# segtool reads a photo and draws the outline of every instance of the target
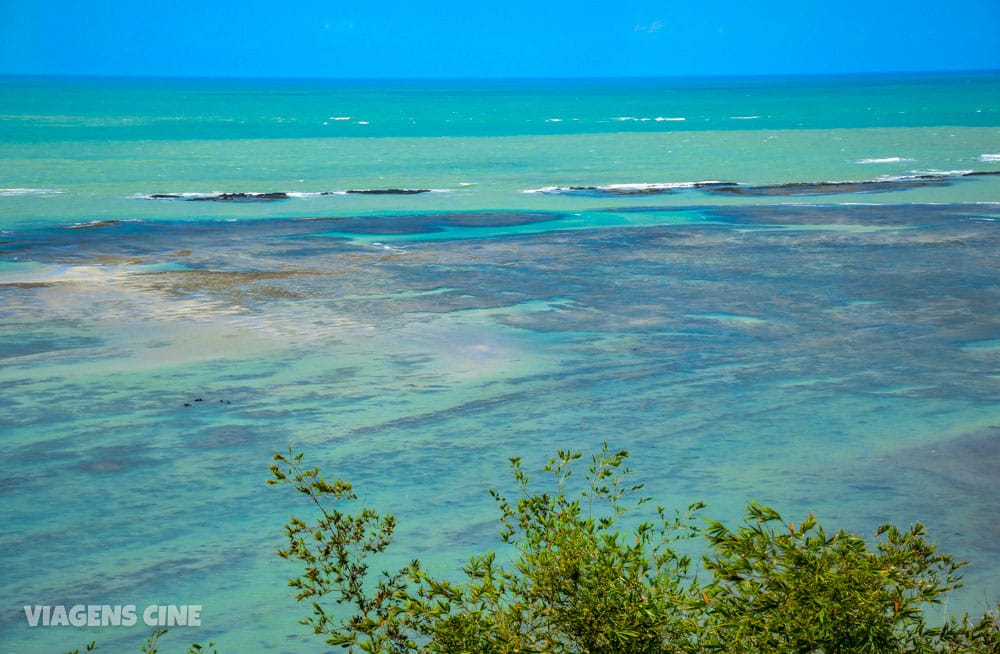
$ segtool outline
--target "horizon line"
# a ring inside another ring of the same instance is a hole
[[[730,73],[672,74],[646,75],[520,75],[500,76],[496,75],[476,76],[472,75],[384,76],[259,75],[223,74],[196,75],[148,73],[57,73],[0,71],[0,78],[51,79],[134,80],[219,81],[276,81],[299,82],[563,82],[669,80],[702,80],[725,79],[739,80],[762,79],[900,77],[927,75],[941,75],[1000,74],[1000,68],[971,68],[964,69],[889,70],[877,71]]]

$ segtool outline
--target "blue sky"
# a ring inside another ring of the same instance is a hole
[[[450,0],[420,3],[410,0],[304,1],[116,0],[0,0],[0,73],[31,74],[372,78],[399,77],[549,77],[722,75],[1000,69],[1000,0],[935,0],[743,1],[615,0],[565,2],[513,0],[477,2]]]

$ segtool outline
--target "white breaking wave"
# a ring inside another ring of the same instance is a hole
[[[982,154],[978,157],[980,161],[989,162],[1000,162],[1000,153],[995,153],[993,154]]]
[[[60,189],[34,188],[0,188],[0,197],[21,197],[25,196],[48,197],[64,193],[64,190]]]
[[[521,193],[528,194],[554,194],[592,191],[593,192],[621,193],[626,194],[630,192],[638,193],[643,192],[668,191],[678,189],[696,188],[702,186],[709,186],[722,184],[722,182],[713,180],[705,181],[674,182],[664,183],[631,183],[590,186],[551,186],[522,190]]]
[[[710,181],[660,183],[637,183],[615,184],[600,186],[597,189],[611,191],[622,191],[665,190],[691,188],[706,185],[714,185],[722,183],[718,181],[712,180]]]
[[[885,158],[867,158],[854,161],[857,164],[881,164],[896,163],[911,162],[915,159],[902,157],[887,157]]]
[[[209,198],[222,195],[222,192],[207,193],[197,192],[179,192],[175,193],[155,193],[151,194],[143,193],[137,193],[127,197],[130,199],[139,199],[143,200],[158,199],[171,199],[186,200],[200,198]]]
[[[747,116],[730,116],[729,118],[733,120],[753,120],[761,118],[759,115],[749,115]]]
[[[294,192],[290,191],[285,194],[289,197],[296,198],[310,198],[333,195],[347,195],[347,191],[330,191],[308,192]]]
[[[128,199],[145,200],[180,201],[188,201],[197,200],[226,202],[227,201],[244,202],[280,200],[285,198],[308,199],[330,196],[363,195],[405,195],[427,193],[451,193],[455,190],[449,188],[419,189],[387,189],[373,188],[367,189],[309,191],[253,192],[182,192],[160,193],[137,193],[127,197]],[[460,186],[469,186],[473,183],[460,183]]]
[[[971,169],[947,170],[930,169],[922,171],[913,171],[908,175],[893,177],[886,179],[898,179],[902,180],[913,179],[917,179],[931,177],[961,177],[969,175],[975,171]]]
[[[651,121],[655,121],[659,123],[666,122],[677,122],[688,119],[681,116],[658,116],[655,118],[650,118],[646,116],[615,116],[614,119],[621,123],[647,123]]]

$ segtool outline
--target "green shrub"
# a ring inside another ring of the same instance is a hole
[[[861,537],[841,531],[829,537],[811,515],[797,527],[767,507],[749,504],[744,524],[734,532],[718,522],[711,522],[706,534],[709,549],[704,561],[713,578],[704,591],[705,610],[700,641],[702,649],[730,652],[805,652],[844,653],[998,651],[997,621],[985,618],[977,625],[952,620],[939,627],[929,627],[923,610],[930,605],[939,604],[947,593],[960,586],[957,570],[961,567],[950,556],[938,554],[919,523],[904,532],[893,525],[883,525],[876,531],[873,549]]]
[[[551,488],[533,492],[518,458],[510,461],[520,497],[512,501],[491,490],[500,511],[501,541],[514,546],[514,562],[501,565],[493,553],[473,556],[463,568],[461,581],[440,580],[427,575],[417,560],[395,573],[368,579],[368,557],[382,552],[390,543],[395,521],[367,509],[345,514],[337,505],[357,498],[346,481],[326,482],[315,468],[303,469],[300,454],[276,455],[269,483],[286,483],[308,496],[320,513],[312,525],[293,517],[286,529],[290,545],[278,553],[306,564],[306,573],[290,581],[300,599],[313,598],[311,616],[304,621],[331,644],[365,652],[484,653],[535,652],[539,653],[808,652],[1000,652],[1000,627],[994,614],[977,621],[951,619],[940,626],[930,626],[923,611],[960,585],[959,564],[936,551],[919,524],[904,531],[888,524],[877,529],[874,544],[842,531],[828,537],[812,516],[797,527],[769,508],[750,503],[744,525],[734,531],[715,521],[703,530],[708,552],[703,556],[704,584],[692,572],[692,561],[673,547],[700,534],[692,519],[700,504],[669,518],[662,507],[626,534],[621,524],[640,518],[648,499],[634,496],[643,486],[628,482],[627,451],[611,452],[606,446],[592,460],[575,491],[570,479],[579,453],[559,452],[544,468]],[[317,600],[326,594],[352,609],[333,618]]]
[[[925,611],[960,586],[959,563],[936,550],[919,523],[904,531],[890,524],[879,527],[872,542],[841,530],[829,537],[812,515],[797,526],[769,508],[750,502],[743,524],[734,531],[717,521],[699,529],[694,520],[701,503],[669,517],[661,506],[651,510],[639,484],[630,483],[626,451],[611,452],[605,444],[578,481],[572,474],[580,453],[560,451],[543,469],[545,488],[533,490],[518,458],[510,459],[518,496],[512,500],[490,490],[500,512],[500,540],[512,548],[512,561],[503,564],[493,552],[472,556],[456,580],[434,578],[415,560],[397,571],[371,575],[370,568],[391,543],[396,524],[394,517],[356,506],[358,499],[349,481],[326,481],[317,468],[305,468],[302,453],[275,454],[268,483],[289,486],[307,497],[315,517],[308,521],[292,516],[286,526],[287,546],[277,550],[281,557],[303,563],[303,573],[289,581],[299,601],[310,601],[311,613],[302,621],[330,645],[377,654],[526,654],[823,653],[1000,653],[1000,623],[995,612],[977,620],[949,618],[940,625],[929,624]],[[676,544],[703,536],[706,548],[699,565],[675,549]],[[141,651],[153,654],[165,629],[152,633]],[[199,645],[191,645],[189,654],[203,651]]]

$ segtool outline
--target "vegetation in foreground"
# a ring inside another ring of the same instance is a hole
[[[842,530],[829,535],[811,515],[797,525],[767,507],[750,502],[742,525],[733,530],[718,522],[696,520],[701,503],[671,515],[640,494],[643,485],[631,483],[626,451],[611,452],[606,446],[594,456],[578,484],[572,477],[581,453],[560,451],[543,469],[548,481],[543,490],[533,490],[518,458],[510,459],[518,496],[511,499],[491,490],[500,512],[500,539],[517,553],[511,563],[500,562],[494,553],[471,556],[458,581],[434,578],[416,560],[394,572],[371,573],[372,566],[392,541],[396,519],[368,508],[353,508],[358,500],[349,481],[325,479],[317,468],[305,468],[302,453],[275,454],[268,484],[287,485],[306,496],[316,514],[310,522],[293,516],[286,526],[287,545],[278,555],[304,564],[303,574],[288,581],[299,601],[309,601],[312,613],[302,621],[331,645],[368,653],[575,654],[746,653],[1000,653],[1000,624],[996,611],[973,621],[967,616],[932,625],[924,611],[943,602],[949,592],[960,586],[959,563],[937,551],[920,523],[904,530],[889,524],[879,527],[871,542]],[[676,546],[703,537],[707,547],[698,566]],[[154,654],[162,632],[155,632],[141,651]],[[192,644],[189,653],[208,651]]]

